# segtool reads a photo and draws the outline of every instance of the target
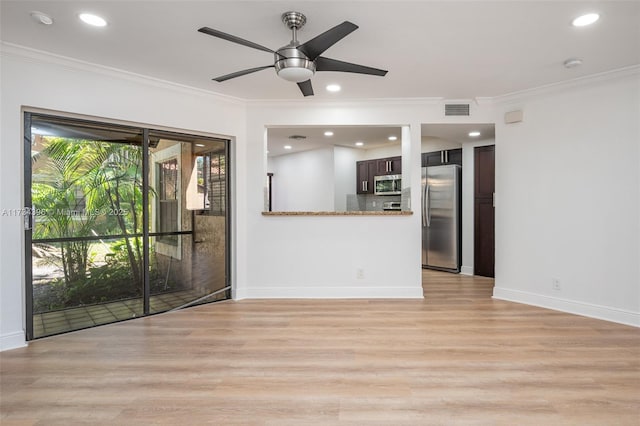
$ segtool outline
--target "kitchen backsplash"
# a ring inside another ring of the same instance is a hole
[[[401,202],[403,197],[399,195],[389,196],[366,195],[348,194],[347,197],[347,211],[383,211],[383,202]],[[406,206],[402,205],[403,209]]]

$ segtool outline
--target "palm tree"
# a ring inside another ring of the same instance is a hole
[[[139,236],[142,232],[142,153],[139,145],[63,138],[46,138],[43,152],[34,157],[34,181],[32,185],[32,195],[34,207],[48,214],[37,222],[34,231],[34,238],[59,238],[86,237],[98,232],[105,235],[123,235],[128,261],[136,288],[141,288],[142,276],[140,265],[142,257],[142,245]],[[82,281],[86,279],[89,247],[88,240],[61,241],[63,270],[66,284]],[[47,160],[39,167],[35,166],[42,157]]]

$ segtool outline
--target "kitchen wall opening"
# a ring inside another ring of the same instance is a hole
[[[166,311],[194,304],[223,300],[230,297],[229,168],[229,140],[43,114],[25,112],[25,240],[27,339],[33,339]]]
[[[402,126],[328,126],[293,126],[269,127],[266,132],[267,169],[265,175],[265,211],[289,212],[294,211],[311,212],[409,211],[410,182],[408,169],[402,167],[402,144],[410,141],[402,141]]]
[[[490,163],[488,154],[483,154],[481,166],[476,160],[478,149],[483,146],[482,153],[491,151],[491,161],[493,161],[493,147],[495,143],[495,124],[488,123],[439,124],[421,124],[421,159],[422,167],[421,186],[422,268],[472,275],[493,276],[494,246],[493,242],[494,204],[494,168],[487,167]],[[488,177],[491,182],[478,186],[481,175],[484,182]],[[485,264],[478,269],[479,258]],[[479,198],[478,192],[480,187],[484,190]]]

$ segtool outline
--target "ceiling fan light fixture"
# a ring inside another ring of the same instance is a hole
[[[277,75],[285,80],[298,83],[303,82],[310,79],[314,75],[313,71],[307,68],[299,67],[288,67],[277,70]]]

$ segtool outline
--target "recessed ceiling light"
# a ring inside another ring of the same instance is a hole
[[[478,131],[472,131],[468,133],[468,136],[472,137],[476,137],[480,136],[481,133]]]
[[[357,146],[363,146],[364,144],[363,142],[359,141],[354,144]]]
[[[582,15],[576,18],[572,21],[572,25],[578,27],[587,26],[592,24],[596,22],[599,18],[599,14],[595,13],[587,13],[589,14]]]
[[[203,147],[206,145],[199,143],[194,144],[198,147]]]
[[[331,131],[325,131],[324,133],[324,137],[325,136],[329,137],[334,135],[335,134]]]
[[[82,21],[89,25],[99,27],[103,27],[107,25],[107,23],[105,19],[99,16],[93,14],[87,13],[82,13],[78,16]]]
[[[335,84],[331,84],[326,86],[326,90],[330,92],[338,92],[342,89],[341,88],[339,85]]]
[[[286,150],[291,150],[292,148],[292,146],[290,145],[285,145],[283,148]]]
[[[34,11],[30,13],[30,15],[35,21],[45,25],[49,25],[53,24],[53,19],[49,16],[41,12],[37,11]]]
[[[566,68],[573,68],[582,65],[582,60],[578,58],[569,58],[563,62],[563,64],[565,67]]]
[[[389,141],[393,141],[397,140],[397,136],[391,135],[393,136],[389,136],[388,139]]]

